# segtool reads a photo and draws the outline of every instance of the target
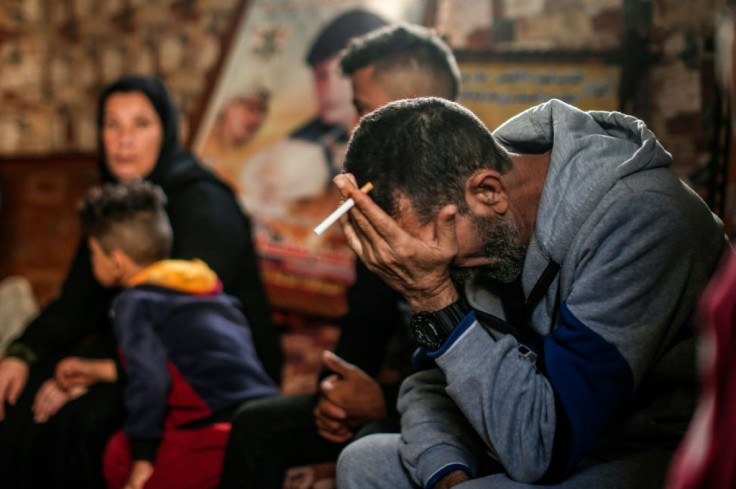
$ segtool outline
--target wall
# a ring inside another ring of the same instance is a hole
[[[617,52],[617,61],[622,67],[620,97],[623,110],[644,120],[674,157],[674,172],[691,183],[705,197],[710,198],[707,188],[713,175],[710,166],[714,158],[711,145],[717,136],[717,120],[721,107],[716,97],[713,79],[713,36],[716,0],[489,0],[484,3],[471,0],[440,0],[437,27],[456,48],[473,51],[490,49],[505,53],[531,52],[538,56],[568,51],[580,51],[594,55]],[[482,9],[470,7],[482,3]]]
[[[45,303],[56,295],[62,279],[69,265],[70,259],[79,239],[79,224],[75,211],[77,202],[84,191],[98,180],[97,172],[92,158],[66,158],[50,160],[42,159],[34,161],[7,161],[0,164],[0,182],[2,186],[2,205],[0,209],[0,279],[12,275],[24,275],[31,283],[38,302]]]
[[[194,117],[207,88],[208,76],[220,57],[222,44],[238,6],[238,0],[53,0],[4,0],[0,4],[0,102],[0,155],[57,153],[69,151],[94,152],[96,135],[94,125],[96,95],[101,87],[126,72],[158,73],[168,84],[182,113],[183,133],[188,134],[188,120]]]

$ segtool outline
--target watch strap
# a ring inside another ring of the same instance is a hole
[[[413,315],[411,322],[412,333],[418,344],[431,351],[439,348],[447,339],[456,326],[461,322],[470,310],[470,308],[464,298],[461,298],[451,304],[437,311],[421,311]]]
[[[437,311],[429,312],[427,313],[435,319],[436,323],[440,329],[440,333],[444,335],[443,340],[447,338],[454,328],[460,323],[470,310],[470,308],[464,298],[460,297],[458,300],[443,308]]]

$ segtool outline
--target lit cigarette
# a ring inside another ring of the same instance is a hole
[[[355,204],[354,199],[350,198],[344,202],[320,224],[314,229],[314,234],[320,235],[323,233],[341,217],[351,209]],[[370,192],[373,188],[373,184],[369,182],[359,189],[361,192],[366,193]]]

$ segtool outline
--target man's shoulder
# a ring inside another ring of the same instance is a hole
[[[690,226],[698,224],[713,228],[720,227],[711,210],[697,193],[667,168],[656,168],[650,170],[632,174],[618,181],[608,196],[614,208],[618,209],[623,213],[631,213],[630,219],[671,221],[675,224]]]

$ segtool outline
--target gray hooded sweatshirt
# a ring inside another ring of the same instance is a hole
[[[559,481],[581,465],[620,458],[653,446],[673,450],[690,417],[696,396],[692,320],[697,299],[727,245],[722,224],[699,197],[669,170],[671,158],[641,120],[616,112],[583,112],[556,99],[512,117],[493,133],[499,143],[513,153],[550,153],[551,159],[521,277],[525,298],[540,282],[542,298],[525,311],[535,340],[524,345],[515,335],[501,332],[472,312],[457,326],[441,349],[428,353],[437,367],[412,374],[403,384],[398,403],[402,418],[402,461],[415,482],[429,488],[443,475],[459,467],[474,476],[489,457],[498,461],[509,478],[522,482]],[[497,295],[473,282],[466,292],[472,308],[504,318]],[[552,280],[540,281],[546,270]]]

